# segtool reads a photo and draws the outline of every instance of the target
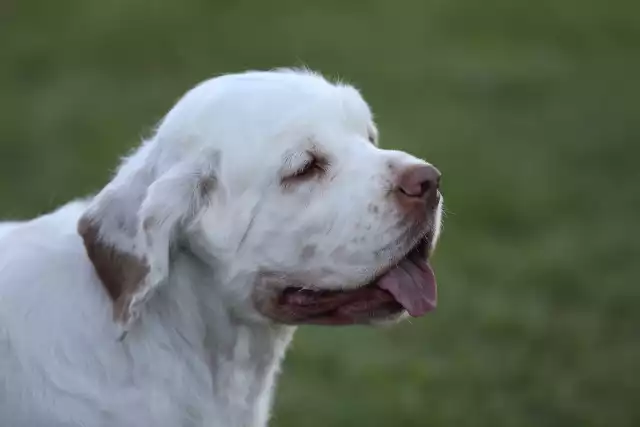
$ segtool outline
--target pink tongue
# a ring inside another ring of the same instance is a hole
[[[436,308],[437,302],[437,286],[434,272],[426,260],[416,260],[404,259],[399,265],[380,277],[377,282],[377,286],[391,293],[398,303],[402,305],[409,313],[413,317],[421,316]]]

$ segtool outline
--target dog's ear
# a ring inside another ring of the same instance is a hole
[[[149,142],[122,165],[114,178],[92,201],[78,223],[78,231],[82,238],[88,255],[99,277],[114,303],[114,319],[127,331],[139,315],[144,304],[167,279],[169,274],[170,252],[177,233],[192,221],[207,204],[218,183],[216,171],[219,163],[219,153],[201,153],[179,161],[164,172],[158,172],[159,167]]]

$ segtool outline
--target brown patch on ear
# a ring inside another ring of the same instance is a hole
[[[130,318],[129,308],[132,297],[136,292],[149,272],[149,268],[145,260],[128,253],[123,252],[112,246],[101,242],[99,236],[99,227],[83,216],[78,223],[78,232],[83,239],[86,251],[94,267],[97,274],[114,303],[114,319],[123,322],[128,322]]]

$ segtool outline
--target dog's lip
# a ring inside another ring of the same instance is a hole
[[[428,251],[430,244],[428,236],[424,236],[398,261],[387,266],[382,270],[367,284],[354,289],[344,290],[321,290],[294,286],[286,287],[279,292],[276,306],[296,323],[329,324],[350,324],[395,316],[407,311],[414,316],[422,316],[436,307],[436,287],[433,272],[428,263]]]

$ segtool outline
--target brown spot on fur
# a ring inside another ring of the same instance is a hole
[[[197,187],[199,194],[202,198],[206,198],[214,189],[216,185],[216,177],[204,177],[198,182]]]
[[[149,231],[154,225],[155,222],[157,222],[153,216],[149,216],[143,220],[143,225],[142,223],[143,228],[145,231]]]
[[[148,273],[149,268],[145,260],[123,252],[110,245],[100,242],[99,227],[89,219],[84,217],[78,222],[78,232],[83,239],[87,255],[93,264],[97,274],[114,303],[114,318],[124,322],[128,321],[130,316],[128,310],[132,297],[141,284]]]
[[[308,244],[304,246],[302,250],[301,257],[304,260],[308,260],[312,258],[315,254],[316,250],[316,245],[314,245]]]
[[[379,211],[379,206],[372,203],[368,205],[368,211],[371,213],[377,214]]]

